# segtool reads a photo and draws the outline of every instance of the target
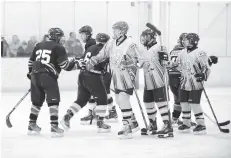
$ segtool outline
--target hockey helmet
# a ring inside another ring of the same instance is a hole
[[[115,23],[114,23],[112,27],[112,29],[117,29],[121,30],[122,35],[123,34],[127,34],[129,27],[127,23],[123,21],[119,21]]]
[[[150,46],[154,44],[155,42],[156,44],[156,32],[154,30],[150,29],[147,29],[143,31],[140,36],[140,40],[141,44],[143,44],[145,46]]]
[[[110,39],[109,35],[108,35],[105,33],[98,33],[96,36],[96,41],[101,43],[105,43]]]
[[[55,40],[53,41],[59,42],[62,36],[64,36],[64,32],[59,28],[50,28],[48,32],[49,38],[51,40]]]
[[[79,29],[79,33],[86,33],[90,35],[92,34],[93,30],[91,26],[87,25],[84,26]]]
[[[187,35],[186,33],[185,39],[189,40],[189,43],[194,46],[197,46],[200,39],[198,35],[195,33],[188,33]]]

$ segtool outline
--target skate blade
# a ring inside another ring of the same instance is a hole
[[[51,132],[51,138],[56,138],[63,137],[65,135],[62,133]]]
[[[181,133],[190,133],[191,132],[190,129],[186,129],[184,130],[178,130],[180,134]]]
[[[60,123],[64,130],[67,131],[70,129],[68,126],[66,126],[64,121],[62,120],[61,119]]]
[[[121,139],[132,139],[133,137],[131,133],[130,134],[124,135],[119,135],[118,137]]]
[[[135,133],[140,130],[140,129],[139,125],[138,127],[132,129],[132,133]]]
[[[174,137],[173,133],[169,133],[167,134],[160,134],[159,133],[158,138],[163,138]]]
[[[40,131],[32,131],[28,130],[27,135],[30,136],[35,136],[40,135]]]
[[[204,131],[196,132],[192,132],[196,135],[203,135],[207,134],[206,130],[202,130]]]
[[[111,132],[111,128],[107,129],[98,128],[97,131],[99,133],[107,133]]]
[[[92,120],[92,122],[88,121],[80,121],[80,124],[83,125],[95,125],[96,124],[96,120]]]

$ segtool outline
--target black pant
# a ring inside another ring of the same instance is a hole
[[[92,95],[95,99],[97,103],[97,105],[107,105],[107,94],[105,86],[103,82],[103,78],[101,75],[92,73],[87,71],[83,72],[80,72],[78,82],[78,89],[77,100],[74,102],[76,103],[82,107],[84,107],[87,103]]]
[[[179,77],[175,77],[169,76],[169,85],[174,97],[174,103],[176,104],[180,104],[180,79]]]
[[[57,80],[52,77],[47,73],[36,73],[38,74],[33,74],[31,78],[31,99],[33,104],[37,106],[42,106],[42,105],[46,98],[47,103],[55,104],[59,105],[58,104],[60,101],[60,95],[59,88]]]

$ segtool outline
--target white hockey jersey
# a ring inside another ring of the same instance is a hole
[[[120,90],[124,90],[128,89],[133,88],[133,87],[129,72],[136,74],[137,68],[136,69],[137,57],[138,52],[137,45],[132,41],[131,37],[128,37],[119,45],[116,44],[116,40],[109,41],[103,48],[97,56],[92,57],[91,61],[92,60],[93,60],[97,63],[99,63],[105,60],[105,59],[109,57],[110,66],[112,73],[112,77],[114,85],[114,88]],[[125,55],[126,61],[124,58]]]
[[[181,78],[182,76],[181,83],[181,89],[189,91],[194,90],[199,90],[203,88],[202,84],[204,83],[202,82],[197,82],[196,79],[195,74],[201,72],[205,73],[208,79],[208,77],[210,73],[210,68],[208,62],[208,58],[207,54],[203,51],[200,49],[198,48],[196,49],[189,53],[188,54],[187,49],[183,49],[180,53],[177,59],[177,62],[176,62],[178,66],[177,68],[181,73]]]
[[[161,64],[159,59],[159,55],[158,53],[161,49],[160,45],[156,44],[149,49],[147,50],[146,48],[142,54],[139,54],[138,61],[139,59],[139,63],[143,69],[144,73],[144,85],[145,85],[144,89],[147,90],[151,90],[166,86],[165,85],[164,80],[164,68]]]

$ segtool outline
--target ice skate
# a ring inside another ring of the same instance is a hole
[[[184,124],[182,124],[182,125],[178,127],[179,132],[184,133],[189,133],[190,131],[190,127]]]
[[[180,119],[176,118],[173,118],[172,121],[172,126],[177,127],[178,125],[178,127],[182,125],[183,123]]]
[[[120,139],[129,139],[133,138],[132,133],[131,126],[127,120],[123,120],[123,125],[122,129],[118,132],[118,135]]]
[[[149,123],[148,129],[145,128],[141,129],[141,135],[153,135],[157,134],[157,127],[156,118],[155,121],[151,119],[149,119],[150,125]]]
[[[66,132],[67,131],[70,129],[70,118],[71,118],[69,114],[66,114],[60,122],[60,123]]]
[[[195,122],[191,121],[191,126],[197,126],[197,124]]]
[[[110,111],[109,109],[109,114],[104,118],[108,120],[113,120],[117,121],[118,117],[117,113],[116,108],[114,105]]]
[[[107,133],[111,131],[111,126],[110,126],[106,124],[105,124],[103,120],[97,120],[97,125],[98,133]]]
[[[35,123],[29,123],[28,129],[28,133],[26,134],[31,135],[39,135],[41,130],[41,128]]]
[[[63,137],[64,130],[58,127],[58,124],[52,124],[51,127],[51,136],[52,138],[59,137]]]
[[[83,125],[91,125],[96,123],[95,116],[95,115],[94,111],[90,110],[89,110],[88,114],[84,117],[80,119],[80,123]]]
[[[201,125],[197,125],[193,130],[194,134],[199,135],[203,135],[207,133],[206,130],[206,126]]]
[[[165,120],[164,123],[164,124],[161,130],[157,132],[159,138],[161,138],[174,137],[173,133],[173,129],[169,121]]]

